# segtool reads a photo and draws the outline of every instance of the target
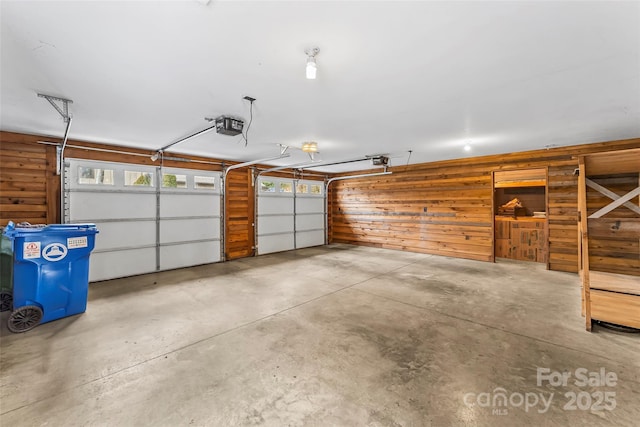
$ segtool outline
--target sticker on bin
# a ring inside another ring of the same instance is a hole
[[[42,253],[42,257],[48,261],[54,262],[62,260],[67,254],[67,248],[64,244],[60,243],[52,243],[44,247]]]
[[[81,236],[83,237],[79,237],[67,238],[67,248],[69,249],[84,248],[88,247],[88,243],[87,236]]]
[[[29,259],[40,258],[41,254],[41,242],[24,242],[23,247],[23,259]]]

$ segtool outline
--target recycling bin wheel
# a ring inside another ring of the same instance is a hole
[[[11,314],[8,320],[8,328],[11,332],[18,333],[29,331],[39,324],[43,316],[43,312],[40,307],[33,305],[27,305],[14,310]]]
[[[0,292],[0,312],[11,310],[13,301],[13,297],[11,293],[9,292]]]

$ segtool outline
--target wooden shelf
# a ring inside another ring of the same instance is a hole
[[[543,222],[547,220],[547,218],[536,217],[530,216],[519,216],[515,218],[510,216],[505,216],[497,215],[496,214],[495,219],[499,221],[543,221]]]
[[[496,188],[507,188],[530,187],[546,187],[546,179],[541,180],[516,181],[508,181],[496,182],[494,186]]]
[[[494,188],[529,187],[539,187],[537,186],[546,187],[546,178],[547,173],[545,168],[538,168],[536,169],[528,169],[516,170],[498,171],[494,172]]]

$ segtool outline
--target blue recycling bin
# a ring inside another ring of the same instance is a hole
[[[12,306],[13,278],[13,257],[12,240],[3,235],[2,234],[0,244],[0,312],[11,310]],[[0,231],[4,231],[4,228],[0,226]]]
[[[89,270],[89,258],[95,243],[95,235],[99,232],[94,224],[59,224],[40,226],[14,227],[11,222],[4,230],[4,235],[12,240],[13,252],[13,309],[8,321],[8,329],[13,332],[25,332],[40,324],[85,312],[87,303]]]

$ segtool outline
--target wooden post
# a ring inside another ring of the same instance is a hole
[[[60,193],[60,177],[56,173],[56,166],[57,162],[56,151],[56,146],[45,146],[46,154],[46,179],[45,183],[46,203],[46,223],[49,224],[62,223],[62,211],[63,207],[59,205],[61,200]]]
[[[491,262],[495,263],[496,253],[496,238],[495,233],[496,235],[495,228],[496,203],[495,182],[495,171],[491,171],[491,176],[492,201],[491,214],[491,234],[492,238],[491,243]]]
[[[582,280],[582,290],[585,321],[587,331],[591,331],[592,326],[591,313],[590,291],[589,270],[588,230],[588,225],[586,173],[585,162],[584,156],[580,156],[579,159],[578,199],[579,203],[579,224],[578,228],[579,236],[579,269]]]
[[[247,174],[247,186],[248,200],[247,213],[248,221],[247,219],[248,229],[248,256],[256,256],[257,252],[255,245],[256,245],[255,235],[256,223],[257,219],[255,216],[255,201],[256,193],[253,170],[248,167]]]
[[[545,245],[546,257],[546,269],[550,271],[550,255],[551,251],[550,244],[550,236],[549,215],[550,217],[549,208],[549,168],[548,165],[545,169],[545,210],[546,214],[544,232]]]

